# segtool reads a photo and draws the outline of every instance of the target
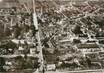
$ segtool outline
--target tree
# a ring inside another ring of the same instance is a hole
[[[73,39],[73,43],[77,44],[82,42],[78,39]]]
[[[17,23],[13,28],[14,30],[13,29],[14,34],[14,38],[18,38],[19,37],[21,33],[21,29],[18,25]]]
[[[72,31],[73,33],[77,34],[81,34],[82,33],[81,28],[79,25],[76,25]]]
[[[5,71],[3,67],[5,64],[5,59],[2,57],[0,57],[0,72],[4,72]]]

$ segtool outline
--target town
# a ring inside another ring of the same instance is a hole
[[[83,1],[61,1],[53,0],[55,1],[27,0],[22,0],[24,1],[18,0],[3,0],[1,1],[0,2],[0,72],[11,72],[25,70],[29,70],[29,73],[34,73],[31,71],[37,71],[37,70],[44,73],[48,71],[72,71],[85,70],[89,70],[104,69],[104,17],[104,1],[99,1],[101,0],[95,1],[91,0]]]

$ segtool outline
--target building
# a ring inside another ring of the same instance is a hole
[[[8,8],[20,6],[17,4],[19,4],[18,0],[2,0],[0,3],[0,8]]]
[[[93,53],[101,51],[100,47],[98,47],[100,46],[95,43],[86,43],[84,44],[78,44],[77,47],[83,54],[84,55],[88,54],[89,53]]]

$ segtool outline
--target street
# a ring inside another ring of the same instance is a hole
[[[104,70],[98,69],[100,70],[86,70],[74,71],[48,71],[45,73],[104,73]]]
[[[73,71],[64,71],[66,70],[62,71],[58,71],[60,70],[54,71],[47,71],[44,73],[104,73],[104,69],[98,69],[96,70],[85,70]],[[39,72],[34,72],[30,70],[25,70],[27,71],[23,70],[25,71],[21,71],[9,72],[0,72],[1,73],[37,73]],[[42,72],[41,71],[41,73],[42,73]]]

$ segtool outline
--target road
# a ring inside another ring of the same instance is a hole
[[[45,73],[104,73],[104,69],[97,69],[97,70],[79,70],[79,71],[59,71],[57,70],[57,71],[47,71]],[[26,70],[26,71],[16,71],[16,72],[0,72],[0,73],[40,73],[40,72],[34,72],[30,70]],[[41,72],[41,73],[43,73]]]
[[[103,70],[101,69],[97,70],[86,70],[74,71],[48,71],[45,73],[104,73],[104,68]]]

